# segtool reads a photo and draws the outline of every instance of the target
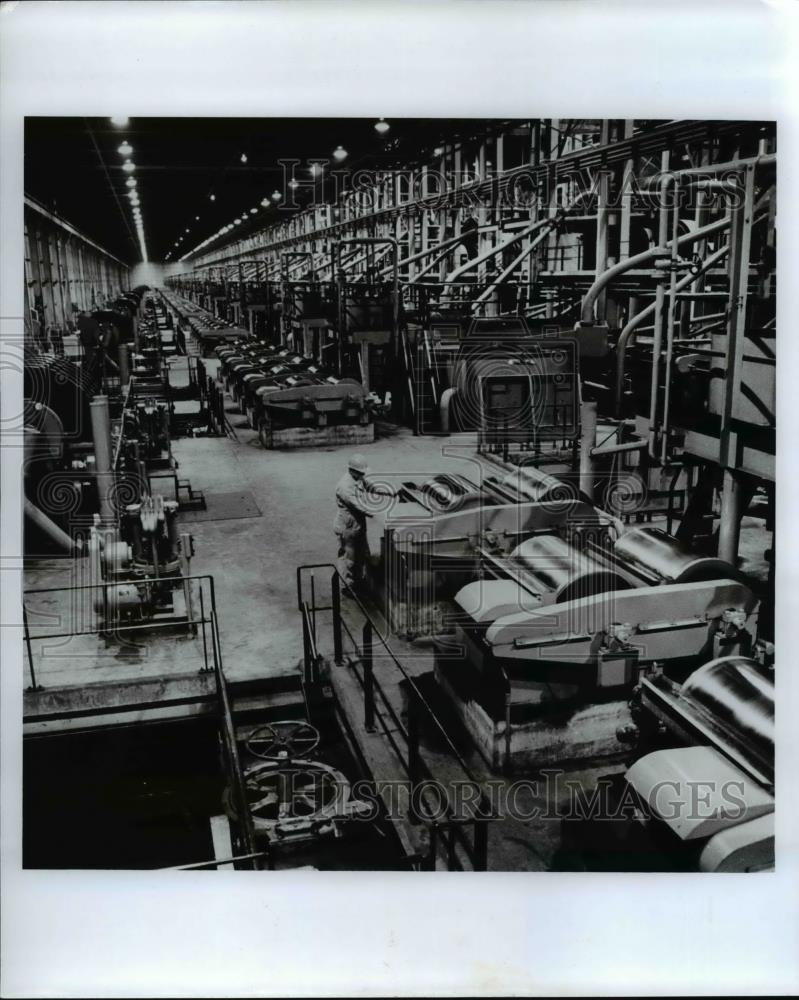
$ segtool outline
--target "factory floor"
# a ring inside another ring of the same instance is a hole
[[[479,481],[485,464],[475,457],[475,435],[454,435],[445,439],[413,435],[408,429],[387,429],[373,443],[349,447],[266,451],[228,398],[227,409],[236,437],[183,437],[172,442],[180,478],[205,493],[211,513],[221,498],[240,495],[245,516],[200,520],[186,516],[182,529],[194,535],[193,575],[213,575],[224,670],[230,682],[269,681],[296,675],[302,652],[301,620],[297,604],[296,568],[302,565],[335,562],[336,540],[332,530],[335,484],[345,470],[349,453],[358,450],[365,455],[373,472],[401,473],[408,479],[448,471]],[[177,637],[147,643],[145,655],[105,648],[93,637],[70,641],[83,644],[45,658],[46,674],[39,679],[51,696],[58,687],[97,687],[166,677],[196,679],[203,654],[201,638]],[[531,822],[507,816],[489,832],[489,867],[494,870],[546,870],[560,847],[560,824],[549,818]],[[433,664],[430,644],[407,642],[385,631],[387,642],[410,675],[430,679]],[[72,560],[39,560],[27,566],[26,586],[68,586],[75,571]],[[435,733],[422,732],[424,756],[436,777],[443,782],[457,781],[463,774]],[[374,671],[396,713],[404,719],[405,697],[402,673],[378,650]],[[742,549],[748,569],[764,569],[762,521],[746,518],[743,526]],[[589,792],[600,775],[620,772],[624,764],[617,761],[596,766],[578,765],[567,776]],[[472,772],[482,781],[497,779],[465,740],[458,746]],[[330,654],[332,639],[328,616],[318,616],[320,651]],[[324,603],[330,572],[320,568],[315,578],[318,603]],[[172,381],[177,387],[186,381],[186,359],[172,362]],[[515,804],[523,809],[539,803],[539,793],[529,786]],[[361,621],[353,604],[344,601],[344,615],[356,635]],[[196,401],[178,404],[185,412],[196,408]],[[215,361],[206,362],[209,373],[215,372]]]

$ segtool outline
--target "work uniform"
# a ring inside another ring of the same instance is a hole
[[[338,539],[338,569],[347,586],[356,587],[365,582],[369,552],[366,534],[366,514],[358,512],[363,505],[363,489],[361,483],[353,477],[348,469],[337,484],[335,491],[337,511],[334,523],[334,530]]]

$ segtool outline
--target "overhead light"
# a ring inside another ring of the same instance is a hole
[[[114,125],[118,127],[126,127],[129,123],[129,118],[125,116],[112,116],[109,121]]]
[[[434,149],[432,153],[436,156],[442,156],[444,151],[443,147],[439,146]]]
[[[187,227],[185,230],[185,232],[187,235],[190,231],[191,230]]]
[[[250,214],[257,214],[258,209],[255,207],[254,207],[250,209]]]
[[[299,182],[294,178],[293,177],[289,183],[289,187],[293,189],[293,190],[297,188],[299,186]]]
[[[197,215],[195,216],[195,220],[199,221],[200,217],[201,216]]]
[[[333,153],[333,157],[336,161],[341,162],[348,157],[348,152],[340,145],[336,147]]]
[[[134,163],[130,160],[126,160],[124,164],[123,162],[122,169],[126,172],[130,173],[135,171],[136,167]]]
[[[378,134],[383,135],[390,129],[390,125],[386,122],[384,118],[381,118],[375,123],[374,128],[378,133]]]
[[[271,197],[273,201],[278,202],[282,199],[282,193],[277,189],[272,193]]]
[[[126,180],[126,186],[132,189],[137,187],[137,179],[131,177]]]
[[[133,153],[133,148],[126,139],[118,149],[118,153],[124,157],[128,157]]]
[[[209,200],[211,201],[215,201],[216,199],[215,193],[214,195],[213,193],[209,195]]]
[[[242,164],[246,164],[248,162],[248,158],[246,154],[247,153],[242,153],[240,157],[240,160]]]
[[[323,171],[322,165],[317,163],[312,163],[309,169],[310,174],[315,177],[320,175]]]
[[[270,203],[269,199],[265,197],[261,201],[261,203],[260,203],[262,207],[266,207],[270,205]]]

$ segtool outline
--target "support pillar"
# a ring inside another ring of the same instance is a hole
[[[739,476],[729,469],[724,469],[721,498],[719,535],[718,544],[718,557],[736,566],[737,561],[742,513],[742,501],[743,493]]]
[[[580,464],[579,469],[581,490],[589,499],[593,501],[594,489],[594,461],[591,453],[596,444],[597,416],[597,402],[582,402],[581,407],[581,423]]]

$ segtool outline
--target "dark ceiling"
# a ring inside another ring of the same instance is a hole
[[[127,127],[115,127],[108,118],[27,118],[25,123],[25,191],[122,260],[133,264],[141,258],[122,165],[124,157],[116,151],[125,139],[131,145],[149,260],[162,261],[170,253],[172,262],[250,208],[258,207],[258,213],[236,229],[235,237],[280,217],[277,208],[261,209],[260,201],[285,185],[280,159],[300,160],[296,177],[308,179],[307,166],[309,159],[328,159],[339,144],[350,154],[342,166],[353,169],[409,164],[452,135],[473,136],[492,124],[484,119],[392,119],[389,131],[382,137],[374,130],[375,119],[131,118]],[[219,242],[234,238],[231,232]]]

